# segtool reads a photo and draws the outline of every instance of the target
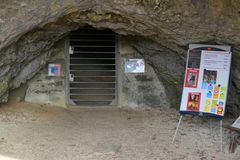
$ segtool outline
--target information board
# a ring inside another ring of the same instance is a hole
[[[180,113],[185,114],[196,114],[201,115],[223,117],[224,115],[227,97],[227,93],[229,80],[231,60],[231,54],[229,46],[211,46],[209,45],[205,47],[201,45],[196,45],[196,48],[192,47],[189,47],[188,55],[186,69],[185,74],[185,78],[183,92],[181,102]]]

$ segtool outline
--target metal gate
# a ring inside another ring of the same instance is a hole
[[[97,30],[91,27],[86,27],[81,29],[74,31],[70,33],[69,40],[67,44],[68,52],[68,63],[67,70],[68,68],[69,77],[67,87],[67,100],[70,105],[111,105],[116,105],[117,103],[117,63],[117,50],[116,35],[113,31],[109,30]]]

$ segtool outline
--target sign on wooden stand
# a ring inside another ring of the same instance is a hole
[[[231,61],[231,55],[232,55],[230,46],[208,45],[190,44],[188,52],[186,68],[185,73],[185,79],[184,83],[182,96],[180,110],[180,117],[178,125],[174,135],[172,143],[174,143],[175,138],[182,119],[182,116],[188,114],[201,116],[214,117],[220,120],[220,125],[221,149],[222,151],[222,119],[224,116],[227,98],[228,85],[229,81]]]

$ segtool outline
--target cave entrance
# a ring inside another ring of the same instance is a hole
[[[68,61],[67,69],[69,76],[67,79],[67,99],[68,105],[87,106],[117,105],[117,43],[117,37],[116,33],[108,29],[102,30],[98,30],[94,28],[90,27],[84,27],[70,33],[69,38],[67,44],[67,50],[68,54],[67,63]]]

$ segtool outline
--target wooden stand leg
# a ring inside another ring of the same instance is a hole
[[[212,137],[213,127],[213,123],[211,117],[210,119],[210,134]]]
[[[222,120],[220,120],[220,149],[222,153],[223,151],[223,135],[222,124]]]
[[[176,129],[174,135],[172,142],[172,145],[174,143],[178,130],[183,117],[182,114],[180,118]]]

